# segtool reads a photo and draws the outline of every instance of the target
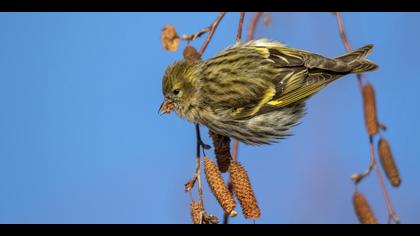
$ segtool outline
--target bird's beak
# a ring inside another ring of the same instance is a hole
[[[174,107],[174,103],[173,101],[169,99],[165,99],[163,103],[161,105],[158,111],[159,114],[161,115],[165,114],[169,114]]]

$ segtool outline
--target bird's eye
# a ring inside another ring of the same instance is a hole
[[[180,91],[179,89],[175,89],[173,92],[174,95],[178,95]]]

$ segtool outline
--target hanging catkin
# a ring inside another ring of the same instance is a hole
[[[191,217],[194,224],[200,224],[200,208],[198,203],[194,201],[192,202],[190,208],[191,206],[190,212],[191,210]]]
[[[353,196],[353,204],[355,211],[356,214],[361,224],[377,224],[377,221],[367,201],[365,196],[361,193],[357,192],[355,192]]]
[[[231,159],[230,148],[230,138],[222,135],[217,134],[209,130],[209,134],[212,139],[216,159],[219,170],[223,173],[227,172],[228,169],[230,164]]]
[[[378,146],[380,161],[382,167],[387,177],[390,182],[394,187],[398,187],[401,183],[401,181],[398,169],[395,163],[392,152],[390,146],[388,142],[385,138],[380,138],[379,143],[378,141]]]
[[[245,218],[250,219],[255,219],[260,217],[260,210],[253,190],[247,173],[243,166],[236,161],[232,161],[229,170],[229,172],[234,192],[238,199],[242,208],[243,212]]]
[[[375,94],[373,86],[369,83],[367,83],[367,84],[363,86],[363,103],[365,119],[365,122],[368,134],[371,136],[377,134],[377,133],[379,129],[379,124],[377,119],[376,104]]]
[[[204,169],[206,178],[210,188],[219,203],[226,213],[232,216],[236,216],[236,212],[233,210],[236,204],[232,195],[228,188],[226,186],[224,182],[220,172],[217,167],[216,164],[207,157],[204,157]]]

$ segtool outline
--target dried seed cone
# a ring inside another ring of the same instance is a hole
[[[363,98],[364,108],[365,122],[368,134],[371,136],[377,134],[378,131],[380,126],[377,120],[376,104],[374,88],[373,87],[370,83],[367,83],[363,88]]]
[[[194,201],[191,204],[191,217],[194,224],[200,224],[200,208],[198,203]]]
[[[161,39],[163,47],[163,48],[169,51],[176,51],[178,47],[179,41],[179,37],[174,26],[170,25],[166,25],[162,30]]]
[[[217,134],[209,130],[209,134],[212,139],[216,158],[218,167],[221,172],[223,173],[227,172],[231,161],[230,144],[230,138],[222,135]]]
[[[376,224],[378,223],[367,201],[365,196],[361,193],[357,192],[355,192],[353,196],[353,203],[356,214],[361,224]]]
[[[189,45],[187,45],[184,50],[183,53],[184,58],[190,60],[200,60],[201,56],[194,47],[193,47]]]
[[[378,141],[378,146],[380,161],[381,165],[384,170],[387,177],[390,182],[394,187],[398,187],[401,183],[399,172],[394,160],[389,143],[388,142],[385,138],[380,138],[379,143]]]
[[[208,158],[209,157],[204,157],[204,169],[206,178],[211,190],[219,203],[226,213],[231,214],[232,217],[237,212],[233,211],[236,204],[232,195],[228,188],[227,188],[219,171],[215,163]]]
[[[207,212],[203,212],[203,218],[202,223],[205,224],[218,224],[219,222],[218,218],[213,215],[208,214]]]
[[[231,180],[233,187],[234,192],[238,199],[242,208],[245,219],[255,219],[260,217],[260,210],[249,179],[248,175],[246,171],[242,165],[235,161],[232,161],[230,165],[229,171]]]

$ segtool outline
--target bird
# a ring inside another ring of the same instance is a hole
[[[346,75],[376,70],[379,66],[366,58],[373,48],[372,43],[335,58],[330,58],[304,50],[289,47],[279,41],[263,38],[243,43],[239,42],[223,50],[215,56],[207,60],[197,60],[185,59],[177,61],[168,66],[163,76],[162,83],[163,102],[158,110],[159,114],[169,114],[173,109],[178,116],[192,123],[204,125],[211,131],[223,136],[234,138],[243,143],[251,145],[271,144],[291,136],[291,128],[299,124],[301,119],[306,113],[305,102],[311,97],[332,82]]]

